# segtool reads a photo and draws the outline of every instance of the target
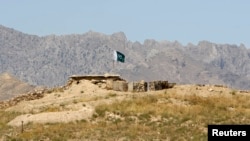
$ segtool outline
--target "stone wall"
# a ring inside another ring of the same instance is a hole
[[[168,87],[168,81],[151,81],[153,82],[148,82],[149,87],[149,91],[154,91],[158,90],[167,89]]]
[[[104,88],[110,90],[121,91],[140,92],[153,91],[160,90],[164,89],[171,88],[176,84],[174,83],[168,83],[168,81],[158,81],[146,82],[143,80],[139,82],[131,82],[129,83],[119,77],[119,79],[109,78],[110,77],[96,76],[87,76],[89,77],[83,76],[79,76],[77,77],[71,77],[67,84],[64,88],[66,89],[74,82],[78,83],[77,82],[83,79],[91,81],[93,84],[97,85],[101,88]]]
[[[113,84],[112,89],[116,91],[128,91],[128,83],[124,81],[114,81]]]
[[[147,83],[142,80],[141,82],[132,82],[128,83],[128,91],[133,92],[143,92],[147,91]]]
[[[168,83],[168,81],[160,81],[144,82],[143,80],[140,82],[132,82],[128,83],[128,91],[133,92],[145,92],[149,90],[150,91],[154,91],[170,88],[174,87],[175,83]]]
[[[111,79],[108,79],[106,82],[106,89],[110,90],[121,91],[128,91],[128,83],[125,81],[117,81],[119,80],[115,81]]]

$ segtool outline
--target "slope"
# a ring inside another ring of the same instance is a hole
[[[26,93],[34,89],[36,87],[26,84],[28,83],[21,82],[21,81],[17,79],[13,76],[7,73],[2,73],[4,74],[0,74],[0,101],[9,99],[18,95]]]

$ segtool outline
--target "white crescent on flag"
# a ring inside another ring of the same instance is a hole
[[[124,63],[125,61],[125,55],[120,52],[116,51],[114,51],[114,60],[117,61]]]

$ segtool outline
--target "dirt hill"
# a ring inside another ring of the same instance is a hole
[[[19,101],[14,105],[3,108],[0,112],[0,140],[12,140],[16,139],[39,140],[104,140],[173,140],[207,140],[207,124],[230,124],[235,123],[246,124],[250,122],[250,113],[249,102],[250,96],[248,91],[241,91],[232,89],[219,85],[177,85],[172,88],[158,91],[140,92],[123,92],[104,89],[106,86],[94,84],[92,81],[84,80],[66,84],[65,86],[48,89],[42,91],[43,96],[33,100],[27,100]]]
[[[14,97],[18,95],[24,94],[28,92],[33,90],[35,87],[36,86],[32,86],[19,80],[10,74],[8,73],[2,73],[4,74],[0,74],[0,101],[9,99]]]

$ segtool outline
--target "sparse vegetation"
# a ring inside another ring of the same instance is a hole
[[[106,97],[104,98],[107,99],[112,97],[116,97],[118,95],[115,93],[108,93]]]
[[[64,92],[64,89],[62,88],[55,88],[54,87],[53,92]]]
[[[40,112],[56,112],[61,111],[61,107],[59,106],[46,106],[48,107],[44,107]]]
[[[66,103],[60,103],[61,108],[62,107],[65,107]]]
[[[76,100],[75,98],[73,101],[74,104],[77,104],[78,102],[77,98]]]
[[[234,90],[230,92],[230,94],[235,95],[236,95],[236,90]]]
[[[53,89],[48,89],[47,92],[49,94],[53,92]]]
[[[117,94],[115,93],[109,93],[108,96],[113,97],[117,96]]]
[[[6,124],[17,116],[21,114],[20,113],[14,112],[7,112],[3,110],[0,110],[0,135],[9,135],[10,133],[10,131],[14,130]]]
[[[55,95],[54,93],[54,96],[59,97],[62,95],[56,93]]]
[[[23,133],[20,133],[20,128],[8,127],[6,123],[18,115],[18,113],[12,113],[4,111],[0,111],[0,134],[9,140],[17,140],[21,139],[28,140],[67,140],[71,139],[82,140],[116,140],[120,139],[129,140],[187,140],[194,141],[207,140],[207,124],[250,124],[250,96],[246,95],[221,95],[211,95],[207,97],[203,97],[194,93],[193,94],[183,95],[168,91],[165,95],[166,90],[161,92],[163,93],[142,95],[134,95],[129,99],[121,101],[116,101],[110,104],[104,103],[96,106],[94,116],[89,120],[80,120],[75,122],[50,124],[37,124],[31,123],[25,126]],[[81,102],[86,101],[95,100],[95,97],[89,99],[81,100]],[[105,99],[105,97],[98,97],[98,99]],[[112,94],[107,94],[111,96],[117,96]],[[82,106],[86,106],[84,102]],[[50,111],[54,109],[47,109]]]

